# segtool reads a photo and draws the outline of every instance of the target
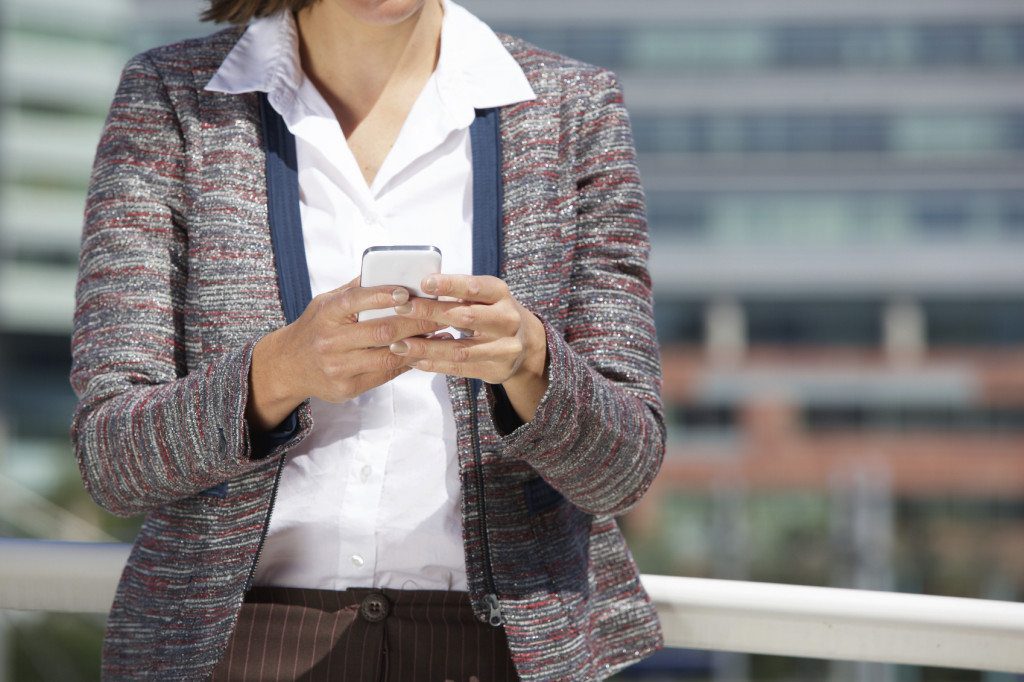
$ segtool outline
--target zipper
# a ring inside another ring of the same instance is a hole
[[[484,575],[486,588],[489,592],[485,595],[484,602],[487,607],[489,624],[495,627],[501,626],[506,622],[498,600],[492,571],[491,558],[486,522],[486,506],[484,496],[484,485],[482,467],[482,456],[479,435],[477,392],[482,384],[477,378],[469,380],[471,411],[471,419],[478,505],[478,522],[479,532],[483,545]]]
[[[254,559],[251,565],[249,573],[245,583],[244,592],[250,589],[256,568],[258,564],[268,531],[271,515],[273,510],[284,465],[287,454],[285,453],[280,457],[274,480],[272,493],[268,509],[263,524],[260,538]]]

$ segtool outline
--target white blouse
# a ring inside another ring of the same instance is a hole
[[[501,106],[536,98],[520,67],[488,27],[458,4],[444,0],[439,61],[374,179],[368,187],[331,109],[301,69],[295,20],[288,10],[252,21],[205,89],[228,93],[263,91],[296,138],[303,238],[313,296],[336,288],[358,276],[362,251],[371,245],[433,244],[441,249],[445,273],[472,273],[472,175],[469,129],[477,109]],[[342,405],[312,399],[313,430],[301,444],[288,453],[262,554],[254,578],[254,584],[341,590],[351,587],[467,590],[461,519],[461,498],[454,419],[444,376],[413,370]]]

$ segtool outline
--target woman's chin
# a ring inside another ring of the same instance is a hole
[[[439,2],[439,0],[320,0],[337,2],[349,14],[363,23],[378,26],[388,26],[402,23],[420,11],[427,2]]]

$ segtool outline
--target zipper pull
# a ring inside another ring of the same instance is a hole
[[[501,609],[497,596],[494,594],[487,594],[485,597],[485,603],[488,608],[488,620],[489,624],[495,627],[501,626],[505,623],[505,619]]]

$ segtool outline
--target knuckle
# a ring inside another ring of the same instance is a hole
[[[311,299],[309,307],[316,311],[323,309],[330,299],[330,293],[322,293],[315,296]]]
[[[346,289],[346,290],[339,292],[337,296],[337,303],[344,311],[350,311],[354,309],[354,289]]]
[[[466,347],[462,346],[456,346],[453,351],[453,359],[457,362],[466,362],[469,358],[469,351]]]
[[[325,355],[330,353],[332,344],[326,336],[314,336],[312,343],[312,351],[318,355]]]
[[[394,326],[389,322],[381,322],[374,328],[372,336],[374,341],[380,344],[387,344],[391,342],[394,334]]]
[[[404,363],[403,357],[388,353],[382,353],[379,362],[383,370],[388,371],[394,371],[400,368]]]

